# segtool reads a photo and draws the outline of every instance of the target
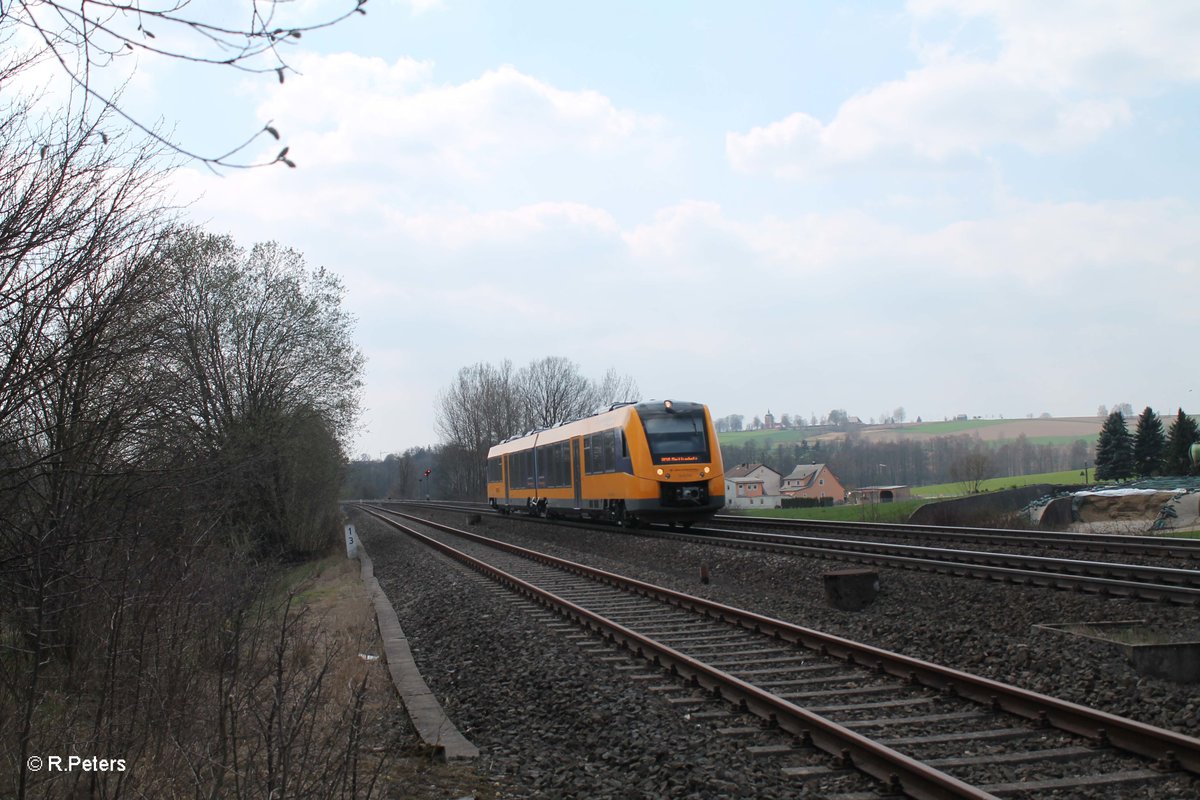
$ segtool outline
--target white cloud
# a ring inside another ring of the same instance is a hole
[[[816,280],[826,285],[859,286],[950,278],[987,286],[1002,281],[1017,287],[1037,287],[1050,291],[1074,291],[1080,281],[1125,280],[1134,276],[1163,285],[1176,280],[1193,281],[1200,273],[1200,229],[1195,225],[1196,209],[1178,202],[1148,201],[1117,203],[1038,203],[1010,202],[993,217],[951,223],[927,232],[910,231],[861,212],[842,212],[740,222],[728,218],[716,204],[692,203],[661,211],[653,223],[637,227],[625,236],[633,259],[658,263],[663,269],[686,270],[703,263],[701,254],[712,251],[711,241],[722,241],[727,251],[740,254],[740,258],[713,258],[712,271],[759,286],[774,281],[797,287]]]
[[[398,211],[388,214],[391,229],[416,243],[452,251],[484,245],[491,246],[519,243],[543,235],[569,235],[574,237],[615,236],[618,232],[616,221],[608,212],[579,203],[563,202],[546,202],[516,208],[483,212],[472,212],[466,209],[433,213],[406,214]]]
[[[1150,84],[1200,80],[1200,48],[1195,47],[1200,34],[1200,7],[1189,0],[1155,0],[1152,4],[1135,0],[1066,0],[1050,3],[1033,0],[1016,0],[1000,3],[977,0],[909,0],[908,9],[920,23],[948,16],[964,19],[981,18],[992,24],[1003,49],[999,60],[1007,70],[1055,89],[1084,89],[1138,93]]]
[[[1000,47],[994,58],[981,58],[971,49],[959,53],[953,41],[918,42],[916,48],[924,63],[899,79],[869,88],[844,101],[828,124],[800,110],[776,122],[726,135],[726,156],[736,170],[794,179],[856,164],[939,164],[981,155],[1001,145],[1014,145],[1037,154],[1074,150],[1131,121],[1130,99],[1150,93],[1169,82],[1200,80],[1200,8],[1194,4],[1136,3],[1091,4],[1015,3],[991,4],[930,0],[909,5],[918,23],[944,16],[985,18],[994,30]]]
[[[442,8],[444,4],[443,0],[407,0],[413,16],[420,16],[433,10]]]
[[[416,177],[436,173],[477,181],[513,164],[535,158],[606,158],[632,147],[651,145],[659,120],[614,105],[610,99],[593,90],[563,90],[506,65],[459,84],[440,85],[433,82],[433,65],[404,58],[394,62],[344,53],[330,56],[308,56],[298,61],[299,76],[274,89],[259,113],[293,134],[296,147],[313,166],[374,162]]]

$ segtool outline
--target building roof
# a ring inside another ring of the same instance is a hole
[[[730,477],[737,478],[744,477],[757,469],[761,468],[778,475],[780,473],[761,463],[746,464],[744,463],[725,470],[726,477]]]
[[[790,474],[784,477],[784,481],[793,480],[801,480],[809,482],[819,473],[826,468],[824,464],[810,464],[808,465],[797,465]]]

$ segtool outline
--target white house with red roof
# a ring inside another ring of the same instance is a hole
[[[753,464],[740,464],[725,471],[726,507],[731,509],[744,508],[777,508],[781,506],[780,487],[781,475],[766,465],[759,463]]]

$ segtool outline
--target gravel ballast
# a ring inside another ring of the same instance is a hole
[[[743,741],[720,735],[714,722],[692,720],[574,643],[531,617],[528,604],[503,603],[482,580],[430,554],[382,524],[359,517],[358,524],[428,681],[458,725],[485,753],[479,768],[492,776],[499,796],[682,797],[796,797],[802,786],[781,776],[778,762],[748,755]],[[821,630],[1195,736],[1200,732],[1195,686],[1138,675],[1116,649],[1102,643],[1035,630],[1035,624],[1140,619],[1171,630],[1200,632],[1198,610],[880,567],[881,593],[874,603],[859,613],[839,611],[826,606],[821,573],[847,566],[844,562],[750,552],[612,532],[545,525],[487,515],[473,531]],[[431,515],[453,526],[464,522],[461,512]],[[700,582],[701,566],[707,567],[710,583]],[[755,724],[735,715],[729,725]]]

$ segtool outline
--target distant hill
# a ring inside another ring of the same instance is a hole
[[[944,436],[960,435],[977,436],[983,441],[998,442],[1017,440],[1022,434],[1032,444],[1062,444],[1077,440],[1094,442],[1104,421],[1097,417],[1067,417],[1063,418],[959,420],[882,425],[866,425],[855,428],[856,434],[864,440],[878,442],[908,440],[922,441]],[[829,426],[812,426],[799,428],[718,433],[718,439],[722,445],[736,446],[751,443],[771,445],[832,440],[844,438],[846,431],[837,431]]]

